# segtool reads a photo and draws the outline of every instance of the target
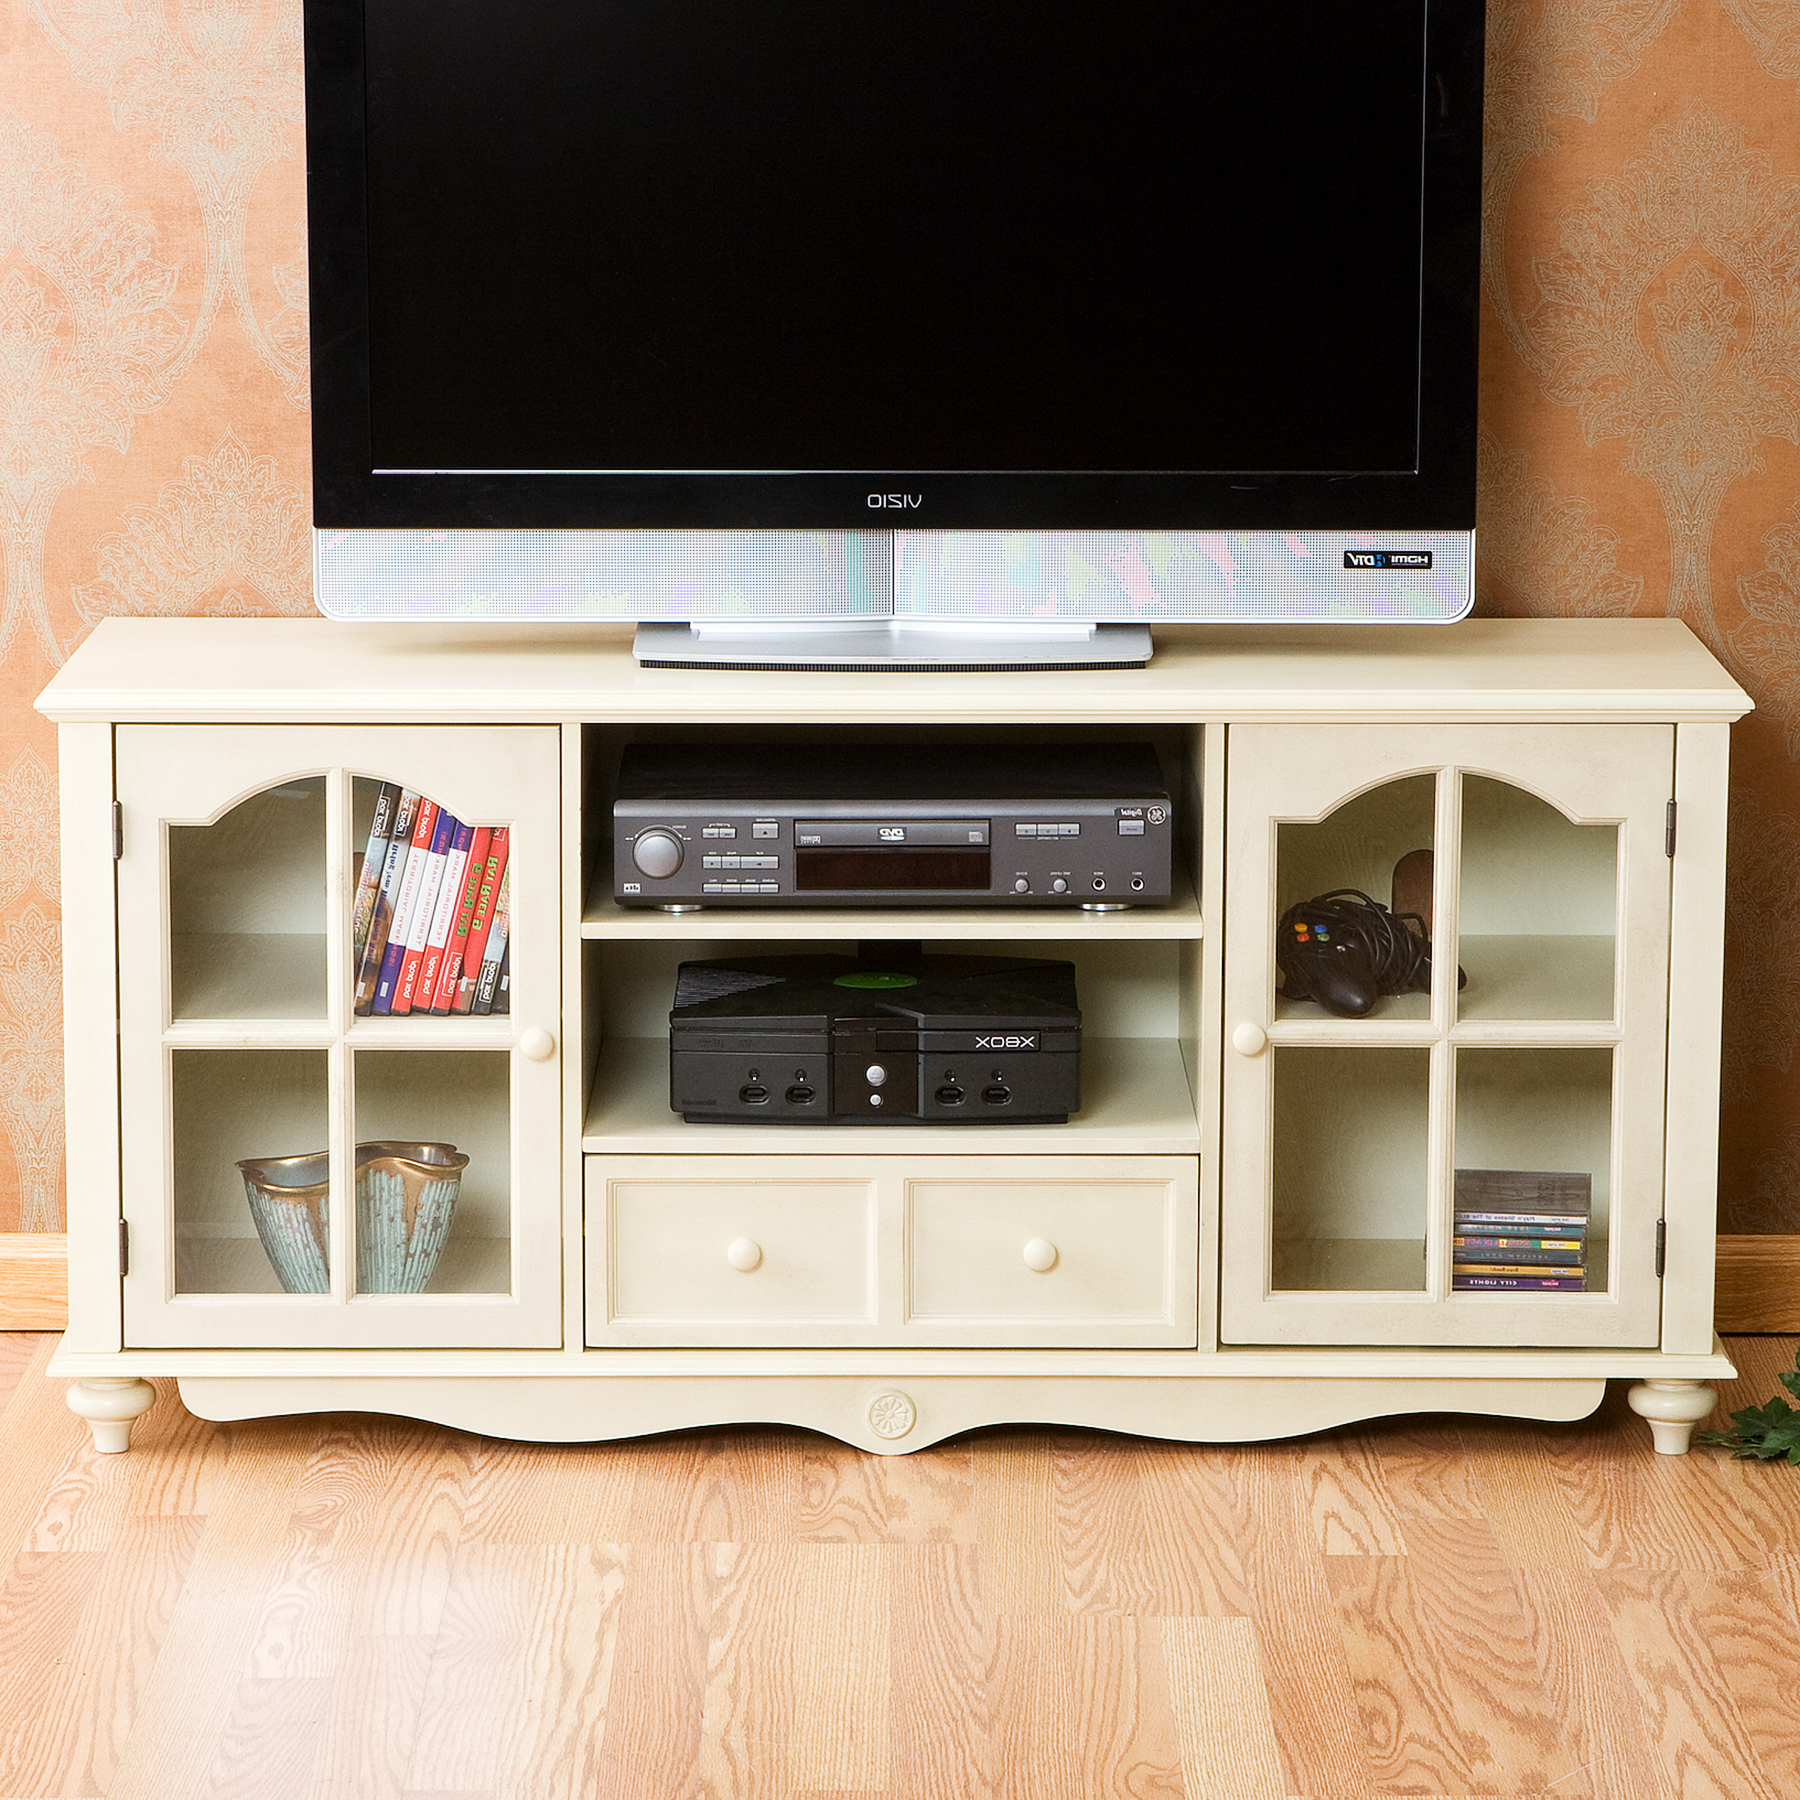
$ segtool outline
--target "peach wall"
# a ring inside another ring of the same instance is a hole
[[[1479,607],[1490,614],[1679,614],[1722,657],[1759,703],[1735,735],[1722,1230],[1800,1232],[1800,937],[1790,926],[1800,871],[1800,0],[1494,0],[1490,21]],[[94,620],[105,614],[308,613],[303,207],[297,0],[0,0],[0,1002],[0,1230],[58,1229],[62,1221],[54,738],[29,701]]]

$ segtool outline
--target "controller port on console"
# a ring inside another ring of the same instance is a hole
[[[985,1104],[1000,1106],[1010,1104],[1012,1097],[1011,1089],[1002,1083],[991,1083],[982,1089],[982,1098]]]
[[[768,1089],[759,1083],[751,1082],[741,1087],[738,1092],[740,1102],[751,1105],[759,1105],[767,1103],[769,1096]]]
[[[784,1098],[791,1105],[806,1105],[812,1103],[816,1096],[815,1090],[808,1084],[793,1084],[786,1089]]]
[[[964,1103],[966,1095],[962,1088],[953,1084],[948,1084],[937,1087],[934,1098],[938,1104],[946,1106],[958,1106]]]

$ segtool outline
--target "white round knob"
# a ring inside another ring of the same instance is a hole
[[[727,1261],[738,1272],[751,1272],[761,1264],[763,1253],[761,1247],[756,1241],[748,1237],[741,1237],[732,1241],[726,1252]]]
[[[1032,1239],[1025,1245],[1022,1253],[1025,1264],[1035,1272],[1047,1272],[1058,1262],[1058,1251],[1053,1243],[1041,1237]]]
[[[865,1080],[871,1087],[879,1087],[885,1084],[888,1077],[887,1069],[881,1064],[872,1064],[865,1069]]]
[[[643,874],[660,879],[673,875],[681,866],[685,854],[679,837],[666,830],[651,830],[644,833],[633,843],[632,856],[636,866]]]
[[[523,1033],[519,1041],[519,1048],[526,1058],[535,1062],[545,1062],[555,1054],[556,1040],[550,1032],[540,1027],[529,1029]]]
[[[1243,1021],[1236,1026],[1231,1035],[1232,1046],[1241,1055],[1248,1057],[1258,1056],[1266,1049],[1268,1041],[1267,1034],[1261,1027],[1250,1021]]]

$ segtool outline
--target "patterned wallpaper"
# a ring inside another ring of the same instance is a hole
[[[1800,1232],[1800,943],[1789,927],[1800,867],[1800,0],[1493,0],[1490,9],[1479,607],[1490,614],[1682,616],[1758,700],[1735,737],[1721,1229]],[[0,0],[0,1106],[0,1230],[60,1229],[62,1215],[54,737],[30,699],[100,616],[308,612],[303,206],[298,0]]]

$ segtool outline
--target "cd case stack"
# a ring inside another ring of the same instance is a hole
[[[1580,1292],[1585,1290],[1587,1240],[1591,1209],[1591,1177],[1583,1172],[1459,1169],[1455,1171],[1452,1291]]]

